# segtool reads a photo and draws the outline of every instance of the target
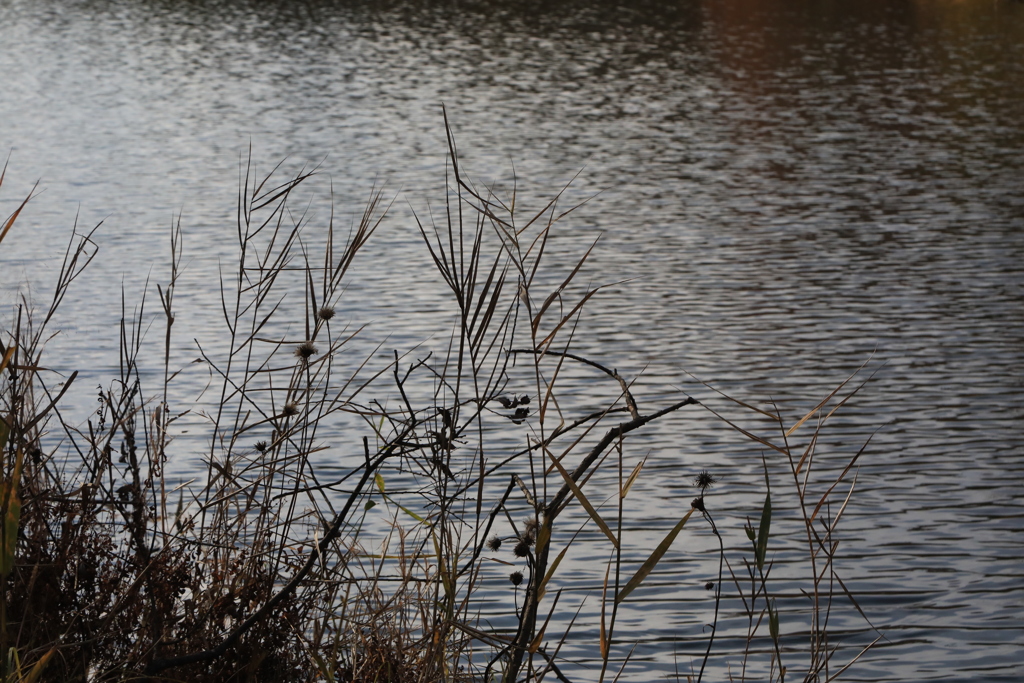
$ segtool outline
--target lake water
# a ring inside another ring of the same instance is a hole
[[[439,299],[419,285],[430,270],[409,212],[442,199],[446,150],[440,103],[448,109],[466,168],[478,179],[508,178],[513,163],[523,191],[537,204],[581,170],[567,199],[595,197],[568,220],[566,251],[602,235],[586,276],[594,283],[620,282],[595,299],[581,326],[576,349],[636,377],[641,409],[652,410],[687,393],[712,398],[686,371],[747,401],[776,400],[790,424],[865,361],[878,372],[829,431],[828,452],[847,458],[880,426],[864,455],[840,550],[846,582],[885,639],[849,672],[848,680],[983,682],[1024,680],[1024,4],[1010,0],[814,2],[808,1],[406,3],[105,1],[7,0],[0,4],[0,145],[12,150],[0,208],[5,215],[38,177],[44,190],[5,243],[0,276],[5,307],[26,280],[40,301],[73,222],[104,225],[97,234],[103,261],[83,276],[65,306],[64,335],[53,342],[62,367],[84,371],[72,406],[86,407],[115,362],[121,281],[131,294],[166,275],[165,240],[172,216],[182,211],[188,265],[180,302],[198,313],[190,328],[200,335],[220,307],[210,277],[232,248],[239,158],[249,146],[262,167],[321,162],[342,215],[357,214],[376,180],[400,197],[355,275],[361,303],[347,313],[401,350],[428,338]],[[758,512],[760,452],[702,412],[690,410],[649,430],[639,443],[651,458],[632,516],[633,561],[643,557],[688,506],[692,475],[704,467],[716,473],[727,543],[743,545],[742,518]],[[710,601],[702,585],[718,564],[703,530],[682,541],[622,615],[635,652],[622,680],[657,680],[688,671],[701,646]],[[573,681],[594,676],[584,658],[597,648],[592,594],[578,633],[562,653]],[[606,550],[589,550],[586,539],[570,568],[579,581],[572,606],[600,586]],[[857,615],[836,615],[835,630],[852,647],[873,636]],[[724,638],[715,678],[724,680],[731,641]],[[195,461],[185,452],[176,466],[186,474]]]

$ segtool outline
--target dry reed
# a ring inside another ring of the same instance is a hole
[[[640,405],[629,381],[604,364],[570,351],[582,307],[601,289],[576,286],[593,246],[556,277],[547,270],[546,250],[557,224],[573,210],[559,211],[557,194],[534,214],[518,215],[516,186],[506,195],[476,186],[464,176],[449,128],[451,180],[443,224],[418,224],[424,244],[448,292],[452,320],[445,353],[418,359],[398,355],[382,369],[366,358],[347,373],[342,363],[354,334],[335,319],[351,266],[386,214],[382,193],[375,190],[358,224],[341,243],[331,219],[319,257],[301,241],[305,218],[293,219],[288,209],[293,194],[316,170],[282,181],[242,168],[237,219],[237,267],[222,294],[224,350],[198,349],[216,379],[217,399],[207,416],[206,476],[200,484],[174,489],[165,474],[173,424],[189,412],[172,404],[175,297],[183,248],[180,221],[170,230],[170,279],[156,287],[163,330],[163,385],[144,387],[138,365],[143,346],[144,301],[121,321],[120,372],[100,393],[100,410],[80,424],[59,411],[60,399],[77,377],[55,375],[41,360],[48,327],[68,288],[97,253],[92,231],[72,236],[48,311],[38,317],[23,302],[4,323],[0,391],[0,581],[0,678],[5,681],[505,681],[569,680],[558,655],[574,623],[560,633],[548,632],[564,580],[558,568],[578,534],[563,518],[566,509],[581,510],[606,539],[610,554],[601,600],[599,639],[594,645],[600,680],[613,679],[629,664],[613,657],[620,606],[650,575],[696,512],[721,540],[706,493],[715,477],[701,472],[691,508],[634,572],[624,572],[623,504],[644,466],[627,467],[628,435],[687,408],[713,409],[688,396],[662,406]],[[767,680],[831,680],[846,668],[835,663],[827,616],[848,592],[836,573],[837,526],[850,495],[833,514],[829,502],[858,459],[823,486],[810,478],[819,431],[856,390],[841,398],[836,392],[789,429],[779,414],[734,401],[744,412],[773,421],[779,437],[761,437],[715,410],[725,425],[784,458],[792,474],[806,535],[812,622],[805,663],[793,643],[783,647],[768,555],[774,488],[767,492],[760,518],[746,529],[752,547],[738,568],[719,550],[749,624],[736,680],[755,680],[756,640],[769,638]],[[492,628],[481,616],[480,588],[495,561],[510,565],[516,600],[513,629]],[[601,408],[567,415],[560,398],[568,364],[577,364],[609,380]],[[327,447],[359,453],[344,476],[328,482],[317,474],[315,454]],[[586,486],[602,467],[618,481],[608,514]],[[341,443],[326,444],[322,433],[337,416],[357,417],[364,427]],[[530,427],[520,448],[493,442],[495,420]],[[280,304],[282,290],[298,285],[304,292],[301,320]],[[698,680],[712,651],[724,579],[720,569],[712,628]],[[806,422],[814,427],[802,451],[789,442]],[[384,531],[369,529],[368,512],[383,507]],[[31,194],[1,226],[0,242],[31,199]],[[530,387],[511,381],[513,362],[518,377],[529,376]],[[389,405],[374,399],[383,392],[399,397]]]

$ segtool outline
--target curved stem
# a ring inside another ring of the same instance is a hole
[[[716,587],[715,610],[711,636],[708,642],[706,651],[697,680],[700,683],[708,661],[717,630],[717,624],[721,595],[722,578],[724,557],[724,544],[721,536],[710,514],[705,508],[701,512],[711,526],[713,533],[718,539],[720,547],[720,556],[718,576]]]

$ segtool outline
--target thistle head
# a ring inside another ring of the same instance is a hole
[[[694,485],[702,490],[702,492],[714,485],[718,481],[708,470],[702,470],[694,479]]]
[[[306,341],[295,348],[294,355],[307,362],[309,358],[318,353],[317,347],[310,341]]]

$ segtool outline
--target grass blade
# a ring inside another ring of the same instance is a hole
[[[646,457],[636,465],[623,486],[621,497],[625,498],[641,471],[646,462]]]
[[[767,548],[772,511],[770,487],[767,492],[762,511],[757,537],[755,555],[756,563],[759,570],[763,570]],[[766,475],[766,487],[768,483],[767,474]]]
[[[616,603],[620,603],[644,581],[664,555],[695,510],[691,508],[662,541],[655,550],[616,597]]]
[[[594,521],[611,541],[617,550],[619,546],[619,542],[610,528],[583,493],[576,483],[554,455],[549,451],[548,453],[551,460],[562,476],[569,488],[583,506]]]

